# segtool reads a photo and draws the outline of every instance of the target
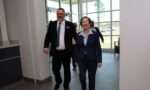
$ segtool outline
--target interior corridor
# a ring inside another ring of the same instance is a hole
[[[114,56],[113,54],[104,53],[103,56],[103,64],[102,68],[98,68],[97,72],[96,81],[96,90],[119,90],[119,72],[118,74],[119,70],[119,58],[118,56]],[[25,81],[21,80],[23,81],[20,81],[16,83],[6,87],[7,88],[1,88],[0,90],[53,90],[53,85],[54,87],[53,81],[49,81],[43,82],[39,84],[39,82],[36,86],[32,83],[34,82],[23,80]],[[70,90],[81,90],[80,88],[80,84],[78,74],[78,69],[77,72],[72,71],[72,77],[70,85]],[[63,90],[63,87],[62,84],[59,90]],[[63,73],[62,74],[63,76]]]

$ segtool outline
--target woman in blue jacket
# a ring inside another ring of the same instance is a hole
[[[86,72],[88,72],[89,86],[89,90],[95,90],[95,79],[97,67],[98,66],[100,67],[102,63],[102,56],[100,44],[99,38],[99,34],[90,27],[91,21],[91,19],[90,18],[85,16],[86,17],[81,18],[80,24],[83,30],[84,31],[79,32],[77,38],[78,38],[77,41],[77,55],[78,61],[77,61],[79,66],[79,70],[80,74],[79,73],[81,85],[82,90],[87,90],[86,79]]]

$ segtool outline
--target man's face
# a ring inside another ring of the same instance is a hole
[[[65,12],[62,11],[64,10],[57,10],[57,19],[59,20],[63,20],[65,16]]]

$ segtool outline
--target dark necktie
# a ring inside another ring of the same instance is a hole
[[[59,41],[60,35],[61,23],[62,22],[59,22],[57,30],[57,46],[59,46]]]

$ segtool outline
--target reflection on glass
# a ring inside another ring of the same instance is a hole
[[[97,13],[91,13],[93,14],[88,14],[88,17],[92,18],[90,19],[93,20],[94,22],[98,22],[97,16],[98,17]]]
[[[72,0],[72,22],[77,24],[77,31],[79,31],[79,18],[78,13],[79,15],[78,8],[78,0]]]
[[[65,19],[70,21],[71,14],[70,11],[70,0],[60,0],[61,2],[61,8],[64,8],[66,13],[66,15]]]
[[[114,44],[116,43],[118,45],[119,36],[112,36],[112,48],[114,48]]]
[[[112,14],[112,21],[120,21],[120,11],[113,11]]]
[[[110,36],[104,36],[104,43],[101,43],[103,49],[105,49],[108,48],[106,49],[111,48],[111,40]]]
[[[97,0],[94,0],[90,1],[87,3],[88,7],[88,13],[95,12],[97,12]]]
[[[110,11],[110,0],[99,0],[99,3],[100,11]]]
[[[87,12],[86,3],[87,5],[86,0],[82,0],[82,15],[86,14]]]
[[[109,21],[110,23],[110,12],[102,12],[104,13],[100,13],[100,20],[98,21],[103,22],[108,22]]]
[[[59,6],[59,4],[57,0],[47,0],[47,4],[48,16],[48,21],[52,20],[53,21],[57,19],[56,15],[56,11]]]
[[[79,23],[78,22],[78,5],[77,0],[72,0],[72,18],[73,22]]]
[[[120,35],[120,22],[112,22],[112,35]]]
[[[99,27],[101,32],[102,32],[103,35],[110,35],[111,33],[111,27],[110,22],[106,23],[100,23],[100,27]]]
[[[120,4],[120,0],[112,0],[112,10],[119,10],[120,9],[120,5],[118,4]]]
[[[65,18],[70,21],[71,20],[73,21],[71,22],[77,23],[78,27],[77,28],[79,32],[81,30],[81,26],[79,29],[79,22],[80,18],[78,17],[86,16],[90,17],[95,23],[95,26],[99,27],[99,28],[106,39],[104,44],[103,47],[106,48],[108,47],[109,49],[111,46],[112,45],[114,45],[114,41],[118,39],[117,38],[120,34],[120,5],[119,7],[120,0],[112,0],[112,5],[110,5],[110,0],[65,0],[60,0],[60,4],[62,8],[64,8],[67,14],[67,16]],[[48,20],[56,20],[56,11],[58,7],[59,9],[59,0],[47,0],[48,16]],[[70,7],[70,1],[71,1],[71,4],[72,12],[71,14]],[[112,6],[112,12],[110,9],[111,7],[109,6]],[[78,1],[81,3],[78,6]],[[82,7],[83,8],[78,8],[78,7]],[[111,22],[111,18],[112,16],[112,20]],[[113,37],[112,39],[111,41],[111,37]],[[115,35],[116,37],[112,36]],[[78,16],[81,15],[83,16]],[[72,15],[72,20],[71,18]],[[112,40],[112,44],[111,43]]]

